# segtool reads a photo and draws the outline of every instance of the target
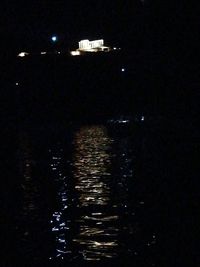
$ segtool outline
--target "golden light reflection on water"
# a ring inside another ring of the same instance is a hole
[[[27,134],[21,134],[18,153],[20,173],[21,203],[17,218],[17,225],[16,230],[19,241],[19,254],[28,259],[43,259],[48,257],[52,262],[66,264],[72,262],[91,261],[112,260],[107,263],[133,257],[138,258],[151,253],[156,245],[156,231],[146,231],[147,224],[144,219],[145,214],[146,202],[140,195],[138,199],[133,193],[137,185],[137,178],[134,171],[134,155],[129,138],[117,134],[113,135],[114,141],[109,137],[106,127],[100,126],[87,126],[72,134],[66,142],[52,140],[51,146],[47,145],[48,153],[47,161],[41,161],[41,148],[35,155],[34,143]],[[47,209],[46,204],[46,191],[55,189],[48,194],[54,197],[53,202],[49,201],[51,214],[46,216]],[[49,179],[44,181],[43,170],[48,162],[48,171]],[[44,192],[44,185],[48,187]],[[48,219],[48,229],[46,226]]]
[[[108,136],[105,127],[99,126],[90,126],[81,128],[76,134],[75,139],[74,173],[74,178],[76,182],[75,188],[77,192],[79,201],[79,207],[84,209],[84,213],[79,220],[79,233],[73,240],[79,247],[79,251],[85,260],[100,260],[104,258],[112,258],[117,256],[117,249],[118,245],[117,238],[119,230],[117,226],[117,222],[119,218],[115,213],[115,209],[112,216],[110,208],[111,204],[111,192],[110,183],[112,178],[110,170],[111,162],[110,152],[109,152],[112,141]],[[109,205],[109,215],[106,211]]]
[[[94,127],[87,127],[83,128],[76,134],[75,141],[75,149],[76,151],[74,163],[75,170],[74,174],[76,181],[76,188],[79,194],[79,200],[81,206],[97,205],[105,205],[109,202],[110,187],[106,182],[106,178],[111,175],[109,174],[108,169],[110,162],[109,148],[111,141],[106,133],[106,129],[103,127],[92,126]]]

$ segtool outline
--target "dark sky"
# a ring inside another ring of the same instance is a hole
[[[70,46],[77,43],[77,41],[84,38],[88,38],[92,39],[97,38],[104,38],[108,42],[113,44],[127,44],[131,40],[138,39],[133,37],[141,33],[142,4],[140,0],[123,1],[119,4],[115,1],[109,0],[111,1],[75,1],[60,1],[62,0],[52,1],[36,0],[34,1],[28,1],[24,4],[20,4],[16,2],[10,3],[6,0],[2,6],[4,11],[1,15],[1,27],[5,40],[14,46],[19,47],[32,46],[40,44],[44,44],[48,41],[51,34],[58,34],[62,43]]]
[[[89,38],[87,39],[105,38],[105,44],[137,49],[141,47],[146,49],[148,42],[153,51],[161,53],[174,49],[175,53],[187,48],[188,44],[198,46],[200,42],[199,37],[199,28],[200,24],[199,19],[199,9],[191,2],[190,6],[186,1],[175,1],[169,0],[164,2],[159,0],[125,0],[120,2],[115,0],[78,1],[56,0],[58,1],[30,0],[22,4],[17,1],[4,0],[1,4],[0,29],[1,33],[1,45],[8,51],[12,51],[26,49],[46,48],[50,43],[49,41],[52,34],[57,34],[62,46],[68,48],[77,47],[77,43],[80,39]]]

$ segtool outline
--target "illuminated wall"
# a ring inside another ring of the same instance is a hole
[[[79,43],[79,49],[82,50],[88,50],[102,47],[104,44],[104,40],[102,39],[98,40],[91,41],[87,40],[81,40]]]

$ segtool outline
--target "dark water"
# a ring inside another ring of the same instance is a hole
[[[17,149],[14,195],[11,200],[12,212],[12,240],[7,247],[12,258],[5,256],[5,266],[11,266],[15,263],[25,266],[67,266],[81,265],[86,266],[90,263],[102,266],[104,264],[116,266],[123,266],[123,264],[134,266],[156,266],[158,254],[157,248],[158,232],[156,220],[157,205],[155,196],[156,192],[155,187],[151,185],[152,179],[148,180],[148,168],[145,153],[145,127],[141,125],[113,125],[106,123],[102,124],[78,125],[54,129],[53,127],[48,128],[42,127],[31,129],[27,128],[18,130]]]
[[[25,266],[105,266],[172,266],[181,264],[185,255],[191,255],[197,263],[199,254],[192,239],[198,229],[193,227],[194,214],[198,213],[199,194],[197,167],[193,167],[192,152],[199,147],[195,104],[191,113],[183,113],[171,108],[163,115],[159,106],[154,107],[156,98],[152,90],[146,95],[140,85],[144,85],[133,71],[121,72],[122,63],[113,64],[111,70],[108,63],[89,62],[86,57],[82,67],[74,61],[66,68],[66,59],[55,71],[55,65],[50,65],[37,59],[28,71],[28,63],[18,68],[20,75],[5,94],[9,105],[7,110],[3,104],[4,115],[1,130],[2,134],[0,156],[2,165],[0,194],[2,234],[0,267]],[[177,98],[169,96],[168,101],[174,102],[174,107],[182,109],[186,102],[178,103]],[[123,120],[130,120],[129,124],[116,122],[117,118]],[[152,93],[149,106],[144,103]],[[93,65],[97,63],[101,70],[97,72]]]
[[[134,71],[119,72],[122,65],[113,64],[113,70],[102,72],[105,66],[101,64],[102,71],[97,73],[92,60],[90,69],[86,60],[82,69],[76,61],[73,66],[79,70],[64,67],[56,73],[52,65],[44,64],[42,68],[36,68],[41,61],[37,61],[27,72],[28,61],[21,74],[22,68],[18,68],[21,75],[9,83],[9,90],[4,92],[6,100],[2,106],[4,116],[2,116],[0,161],[2,165],[0,195],[1,214],[0,221],[2,226],[0,267],[27,266],[100,266],[179,266],[185,257],[192,257],[194,262],[198,262],[199,254],[194,239],[198,230],[198,223],[193,223],[199,209],[199,193],[198,168],[193,163],[193,151],[198,151],[199,139],[195,101],[191,113],[179,111],[191,99],[184,97],[182,102],[175,96],[162,100],[174,102],[174,108],[163,114],[158,106],[154,107],[154,95],[151,90],[150,105],[146,105],[147,96],[141,88],[142,82],[133,77]],[[116,123],[116,118],[128,119],[131,123]],[[91,75],[87,69],[93,70]]]

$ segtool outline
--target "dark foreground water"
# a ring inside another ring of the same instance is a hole
[[[24,69],[24,77],[18,78],[10,90],[4,90],[6,96],[2,106],[4,116],[2,116],[0,162],[2,166],[0,190],[1,217],[1,248],[0,267],[30,266],[35,267],[82,266],[180,266],[185,263],[195,262],[199,266],[199,253],[194,239],[199,230],[199,224],[194,218],[198,216],[199,206],[199,169],[193,162],[193,150],[199,156],[199,136],[197,124],[197,101],[190,102],[191,112],[182,110],[191,100],[186,95],[180,99],[170,94],[167,100],[174,105],[163,115],[159,106],[154,110],[143,104],[145,98],[137,86],[132,91],[132,72],[121,72],[121,65],[114,71],[98,72],[93,68],[94,79],[90,81],[91,74],[83,75],[82,68],[77,79],[70,75],[65,81],[66,69],[54,81],[55,75],[44,75],[47,64],[43,69],[38,71],[39,76],[34,76],[32,71],[27,71],[27,65]],[[121,117],[123,122],[123,115],[130,119],[130,123],[117,123],[107,120]],[[80,90],[80,83],[86,85]],[[54,90],[62,87],[66,90]],[[105,82],[112,85],[106,87]],[[151,100],[154,107],[153,94]],[[185,258],[193,259],[186,262]],[[49,68],[54,73],[54,68]]]
[[[105,123],[59,123],[45,126],[37,125],[2,128],[4,136],[1,152],[1,161],[3,165],[1,180],[1,220],[2,224],[1,245],[1,267],[30,266],[106,266],[172,266],[183,262],[198,262],[198,252],[194,237],[198,230],[198,224],[194,216],[198,214],[199,200],[198,173],[193,164],[192,151],[198,148],[196,132],[191,133],[189,124],[170,121],[163,119],[150,118],[147,114],[141,122],[133,121],[129,124]],[[190,261],[186,260],[189,256]]]
[[[9,177],[14,184],[13,193],[10,197],[12,219],[9,231],[6,235],[7,242],[4,246],[6,253],[3,258],[4,266],[14,266],[18,264],[25,266],[72,266],[76,265],[86,266],[90,263],[104,265],[123,266],[123,264],[134,266],[156,266],[158,255],[157,247],[158,233],[157,213],[159,204],[157,200],[156,183],[148,172],[152,169],[150,155],[146,155],[146,138],[145,127],[141,124],[103,124],[75,125],[57,128],[49,127],[19,128],[16,146],[16,156],[14,177]]]

